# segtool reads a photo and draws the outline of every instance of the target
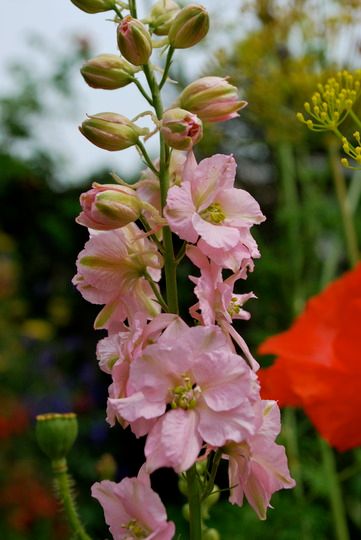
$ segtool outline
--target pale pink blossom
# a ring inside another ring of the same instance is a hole
[[[243,268],[231,275],[223,281],[222,268],[211,261],[195,246],[188,246],[186,253],[190,259],[201,271],[201,277],[196,277],[190,276],[191,281],[196,284],[194,291],[198,298],[199,302],[192,306],[189,311],[192,317],[200,322],[204,325],[218,324],[226,334],[230,336],[239,345],[249,364],[255,371],[259,369],[259,365],[253,357],[245,341],[236,331],[232,325],[232,319],[239,319],[248,320],[251,314],[243,309],[243,304],[250,299],[256,297],[253,293],[239,294],[235,294],[233,290],[235,282],[239,279],[245,279],[247,276],[247,268]]]
[[[288,468],[287,459],[284,447],[277,444],[275,440],[280,431],[280,414],[279,409],[275,401],[264,401],[256,403],[255,408],[259,410],[260,424],[255,434],[238,443],[234,442],[227,443],[224,448],[225,457],[229,460],[229,479],[231,495],[229,501],[242,507],[244,495],[261,520],[265,520],[268,506],[269,508],[272,494],[281,489],[288,489],[295,486],[295,481],[291,478]]]
[[[199,248],[212,259],[214,250],[216,255],[223,254],[228,255],[236,250],[237,263],[244,259],[251,258],[255,250],[255,243],[249,233],[250,226],[260,223],[265,219],[257,202],[249,193],[241,189],[234,188],[236,165],[234,157],[219,154],[203,160],[197,165],[193,154],[189,153],[183,172],[183,183],[179,186],[174,186],[169,190],[165,210],[165,215],[172,231],[188,242],[195,244],[200,238]]]
[[[86,300],[96,304],[105,304],[95,322],[95,328],[107,328],[111,333],[123,328],[123,322],[139,312],[145,313],[148,318],[154,317],[161,310],[148,282],[145,278],[146,274],[156,282],[160,280],[163,261],[154,244],[146,238],[140,229],[133,223],[120,229],[99,232],[91,231],[90,239],[80,253],[77,260],[77,274],[72,280]]]
[[[168,522],[165,508],[158,494],[151,489],[149,477],[142,468],[137,478],[124,478],[119,484],[105,479],[92,485],[92,495],[102,505],[106,521],[114,540],[130,540],[136,538],[152,540],[172,540],[175,533],[175,526],[173,522]]]
[[[117,413],[131,424],[140,419],[157,419],[148,436],[145,448],[148,470],[151,471],[163,466],[173,467],[177,472],[185,471],[194,463],[204,442],[219,448],[229,440],[239,442],[254,432],[254,413],[252,402],[258,395],[258,387],[255,381],[255,376],[243,359],[232,351],[225,335],[217,326],[182,328],[174,335],[163,334],[156,343],[145,348],[142,355],[131,363],[127,391],[128,397],[117,401]]]

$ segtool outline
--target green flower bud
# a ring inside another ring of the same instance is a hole
[[[150,15],[151,19],[150,26],[152,31],[157,35],[161,36],[168,35],[169,30],[172,22],[175,16],[180,10],[180,8],[178,4],[172,0],[159,0],[152,7]]]
[[[80,70],[84,79],[89,86],[99,89],[109,89],[107,90],[117,89],[125,86],[132,82],[132,78],[138,69],[124,59],[117,55],[109,54],[102,54],[86,62]]]
[[[53,461],[60,460],[64,458],[74,443],[78,432],[77,416],[73,413],[67,413],[63,414],[55,413],[48,413],[46,414],[38,415],[36,418],[36,436],[38,444],[45,454]]]
[[[106,112],[93,115],[83,122],[79,129],[84,136],[91,142],[101,148],[110,151],[117,151],[122,150],[137,144],[139,137],[147,134],[149,130],[145,128],[140,128],[127,118],[119,114]]]
[[[207,33],[209,28],[209,17],[207,12],[203,6],[192,4],[180,10],[171,24],[168,36],[169,42],[172,47],[178,49],[188,48],[193,46],[203,39]]]
[[[108,11],[113,9],[115,5],[115,0],[70,0],[73,4],[83,11],[91,14],[96,13]]]
[[[187,496],[188,494],[188,486],[187,481],[184,477],[180,477],[178,481],[178,486],[179,490],[183,495]]]
[[[127,16],[121,22],[118,26],[117,35],[118,46],[121,53],[128,61],[137,66],[147,64],[152,51],[152,46],[151,37],[147,29],[143,23],[137,19]]]

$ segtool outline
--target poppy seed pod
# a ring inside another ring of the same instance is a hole
[[[238,116],[237,112],[246,106],[247,102],[239,99],[237,88],[229,83],[226,78],[210,76],[198,79],[186,87],[180,95],[177,101],[177,105],[196,114],[205,122],[219,122],[229,120]]]
[[[103,149],[110,151],[117,151],[122,150],[137,144],[140,136],[146,135],[149,131],[147,128],[140,128],[127,118],[119,114],[107,112],[89,116],[82,124],[79,128],[81,132],[90,142]]]
[[[87,84],[93,88],[110,90],[120,88],[125,86],[132,82],[133,77],[137,70],[135,67],[124,59],[117,55],[109,54],[103,54],[87,61],[80,70],[83,77]]]
[[[119,49],[123,56],[132,64],[138,66],[143,65],[147,63],[152,52],[152,46],[151,37],[146,27],[140,20],[127,16],[121,22],[118,26],[117,33],[117,40]]]
[[[81,10],[91,14],[103,12],[108,11],[113,9],[115,5],[115,0],[71,0],[72,3]]]
[[[169,31],[168,38],[171,46],[176,49],[180,49],[192,47],[204,38],[209,29],[209,17],[207,12],[203,6],[192,4],[180,10],[172,22]]]
[[[190,151],[194,145],[200,141],[203,135],[203,128],[201,120],[194,114],[186,110],[178,108],[166,110],[163,116],[160,128],[166,143],[171,147],[180,150]]]
[[[151,29],[154,33],[159,36],[168,35],[169,30],[172,22],[177,13],[181,10],[178,4],[172,0],[158,0],[153,6],[151,10],[150,16],[151,20],[150,25]]]
[[[38,444],[43,451],[52,461],[64,458],[73,445],[77,436],[78,430],[77,416],[73,413],[66,413],[62,414],[58,413],[48,413],[46,414],[38,415],[36,419],[36,436]]]

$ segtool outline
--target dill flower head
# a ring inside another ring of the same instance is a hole
[[[311,102],[306,102],[304,106],[307,116],[305,117],[303,113],[297,113],[298,120],[306,124],[308,128],[314,131],[335,131],[341,123],[345,120],[361,93],[361,70],[357,70],[352,73],[346,70],[343,70],[327,80],[325,84],[317,84],[317,91],[311,96]]]

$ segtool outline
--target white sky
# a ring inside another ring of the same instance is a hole
[[[90,36],[95,54],[105,53],[116,53],[115,26],[106,20],[112,12],[90,15],[79,10],[68,0],[0,0],[0,95],[11,86],[11,81],[8,77],[6,67],[10,60],[21,59],[30,63],[35,61],[32,57],[33,51],[28,46],[26,38],[32,33],[43,36],[48,44],[69,48],[73,35]],[[130,173],[139,162],[135,150],[131,149],[117,153],[106,152],[90,144],[79,132],[77,128],[87,113],[91,114],[107,111],[118,112],[131,118],[146,108],[146,104],[132,85],[118,91],[106,91],[90,89],[83,81],[80,75],[76,85],[78,89],[78,101],[71,119],[63,122],[51,117],[47,118],[42,126],[41,139],[44,147],[60,149],[67,159],[68,165],[61,176],[63,182],[73,182],[102,165],[124,176]],[[191,50],[178,52],[180,59],[185,62],[190,73],[195,77],[202,64],[203,56],[195,47]],[[239,0],[225,0],[226,5],[222,7],[222,21],[239,17]],[[204,0],[200,2],[211,12],[211,24],[216,27],[214,9],[219,6],[219,0]],[[146,0],[137,3],[145,6],[153,3]],[[39,61],[39,51],[35,59]],[[211,45],[211,37],[207,41]],[[149,149],[152,153],[152,143]]]

